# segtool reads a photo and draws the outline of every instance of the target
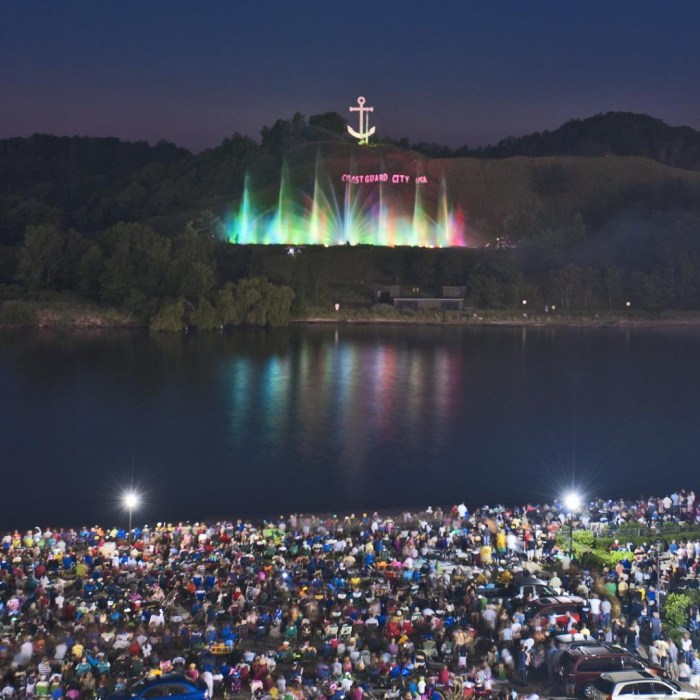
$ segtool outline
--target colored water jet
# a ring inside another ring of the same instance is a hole
[[[287,165],[283,165],[276,202],[267,208],[256,200],[250,178],[245,178],[243,194],[237,211],[226,222],[227,239],[232,243],[247,244],[328,245],[355,245],[449,247],[466,245],[466,221],[463,211],[450,207],[446,183],[442,178],[436,204],[428,206],[425,181],[398,185],[385,181],[362,184],[345,181],[339,194],[330,179],[325,175],[318,160],[310,195],[293,187]],[[407,196],[406,188],[411,188],[411,195]],[[396,188],[404,188],[399,194]]]

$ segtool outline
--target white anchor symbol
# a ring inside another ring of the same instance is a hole
[[[373,112],[373,107],[364,107],[366,101],[365,97],[361,96],[356,99],[359,107],[349,107],[349,111],[354,112],[359,112],[359,132],[355,131],[352,127],[348,125],[347,129],[350,134],[358,140],[358,145],[366,145],[369,141],[369,137],[375,133],[376,126],[368,129],[369,123],[368,112]]]

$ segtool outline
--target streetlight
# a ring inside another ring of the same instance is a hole
[[[563,501],[564,506],[568,514],[569,522],[569,560],[572,560],[573,548],[573,519],[574,513],[580,509],[581,505],[581,496],[576,492],[572,491],[565,494]]]
[[[139,496],[134,492],[127,492],[123,498],[123,502],[128,511],[128,530],[130,536],[132,527],[132,515],[133,509],[137,507],[139,503]]]
[[[661,613],[661,573],[660,562],[662,549],[664,545],[663,541],[659,539],[655,542],[657,575],[656,577],[657,581],[656,592],[656,609],[660,617]]]

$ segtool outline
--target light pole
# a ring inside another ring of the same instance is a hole
[[[663,541],[659,539],[655,543],[656,554],[657,582],[656,591],[657,611],[661,617],[661,584],[660,586],[661,578],[660,561],[661,549],[663,545]]]
[[[564,496],[563,503],[568,515],[569,523],[569,560],[572,561],[573,551],[573,519],[575,512],[577,512],[581,506],[581,497],[577,492],[571,491]]]
[[[134,508],[138,507],[139,501],[139,497],[136,493],[132,492],[127,492],[124,496],[123,500],[124,504],[128,511],[128,528],[129,538],[131,537],[132,525],[132,515]]]

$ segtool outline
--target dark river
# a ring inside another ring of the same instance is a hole
[[[125,524],[121,495],[131,485],[144,497],[133,518],[136,523],[311,511],[348,512],[464,502],[472,504],[550,500],[575,485],[588,494],[610,496],[668,493],[672,488],[697,487],[700,429],[700,329],[580,329],[324,327],[177,336],[115,331],[101,332],[7,334],[0,337],[0,441],[3,483],[0,529],[41,525]]]

